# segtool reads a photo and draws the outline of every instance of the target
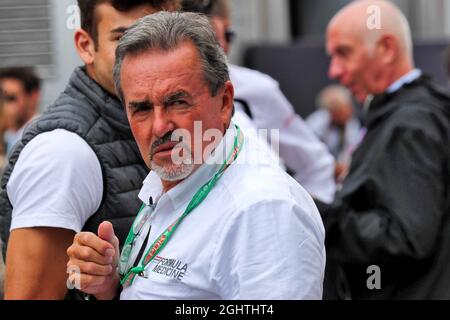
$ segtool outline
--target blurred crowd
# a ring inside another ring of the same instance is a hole
[[[279,163],[308,193],[316,204],[324,225],[327,260],[324,276],[323,297],[327,299],[450,299],[450,89],[441,87],[415,67],[409,25],[401,11],[388,1],[368,1],[362,0],[345,7],[334,16],[327,29],[326,49],[330,57],[329,77],[337,81],[317,93],[316,111],[303,120],[280,90],[276,80],[258,71],[229,64],[231,81],[234,85],[234,121],[246,132],[255,132],[259,129],[279,129]],[[4,267],[2,253],[7,257],[6,297],[13,299],[79,298],[76,293],[66,294],[66,251],[76,233],[83,231],[96,232],[104,217],[113,222],[121,247],[140,204],[137,193],[148,171],[140,159],[124,115],[100,111],[120,104],[116,97],[109,58],[113,51],[109,32],[121,18],[129,23],[151,11],[180,9],[207,14],[225,54],[229,51],[234,36],[228,0],[137,1],[138,5],[117,1],[102,1],[108,5],[103,13],[109,17],[108,23],[93,22],[90,14],[82,19],[82,30],[76,33],[75,45],[86,66],[76,70],[67,89],[53,107],[39,115],[41,81],[32,67],[10,67],[0,69],[0,170],[5,173],[1,182],[0,223],[3,243],[0,255],[0,288],[3,288]],[[37,139],[56,130],[64,130],[75,134],[91,147],[89,155],[95,163],[85,167],[71,152],[63,157],[64,144],[73,145],[74,150],[86,150],[70,135],[57,144],[49,135],[43,143]],[[378,5],[389,18],[383,28],[375,31],[363,27],[367,5]],[[375,288],[368,285],[368,267],[376,265],[381,271],[381,287],[375,280]],[[93,9],[98,1],[79,1],[82,13]],[[53,196],[46,193],[46,187],[58,194],[58,200],[49,201]],[[127,129],[121,134],[115,126],[121,121]],[[37,266],[24,268],[21,258]],[[101,178],[95,182],[92,177],[78,176],[81,172]],[[47,156],[58,160],[46,167]],[[272,140],[262,141],[270,149]],[[83,108],[95,108],[92,115]],[[44,265],[53,258],[51,268]],[[125,31],[120,29],[114,32],[120,35]],[[73,165],[75,172],[67,172]],[[96,165],[102,170],[92,171]],[[124,167],[124,174],[116,172]],[[60,105],[67,109],[56,109]]]

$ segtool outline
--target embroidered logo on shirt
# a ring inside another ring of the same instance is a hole
[[[151,271],[163,275],[167,277],[176,279],[181,281],[183,277],[187,271],[188,265],[179,260],[175,259],[170,259],[159,256],[156,256],[153,261],[155,265]]]

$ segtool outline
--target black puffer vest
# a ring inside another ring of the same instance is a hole
[[[74,72],[66,89],[51,107],[29,126],[10,157],[8,165],[1,180],[0,199],[0,230],[3,243],[3,252],[5,253],[11,222],[12,207],[6,191],[6,186],[22,149],[34,138],[41,133],[47,132],[57,129],[64,129],[77,134],[87,142],[96,154],[101,165],[104,186],[102,202],[99,208],[86,223],[83,230],[97,233],[98,224],[106,220],[112,222],[115,232],[121,243],[123,243],[139,207],[140,203],[137,196],[143,181],[148,171],[140,155],[138,148],[132,135],[126,115],[119,101],[111,96],[89,77],[83,68],[78,68]]]

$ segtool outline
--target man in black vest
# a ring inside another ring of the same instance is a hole
[[[72,242],[75,233],[81,230],[96,231],[100,222],[110,220],[116,229],[118,238],[123,241],[139,206],[137,194],[148,171],[140,155],[124,111],[115,93],[112,73],[117,43],[124,31],[139,18],[160,10],[175,10],[180,7],[177,0],[129,1],[109,1],[79,0],[82,29],[75,31],[75,46],[86,66],[75,69],[66,89],[46,112],[26,129],[20,142],[13,152],[1,183],[0,198],[0,229],[4,245],[8,244],[5,299],[62,299],[66,292],[66,250]],[[8,242],[9,229],[12,233]]]
[[[349,5],[336,14],[328,26],[327,35],[327,50],[331,58],[329,75],[350,89],[359,102],[364,103],[367,131],[365,138],[354,154],[349,174],[331,209],[322,213],[327,234],[327,270],[325,282],[325,298],[364,299],[450,299],[450,208],[449,204],[450,124],[450,96],[414,67],[410,30],[407,20],[398,8],[386,1],[358,1]]]

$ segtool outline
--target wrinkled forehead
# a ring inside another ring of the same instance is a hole
[[[148,88],[158,88],[158,91],[169,91],[178,88],[192,88],[200,86],[204,87],[207,84],[203,80],[203,71],[197,50],[191,42],[185,42],[173,49],[165,50],[156,48],[125,56],[121,70],[121,81],[125,96],[134,95],[142,95],[149,92]]]

